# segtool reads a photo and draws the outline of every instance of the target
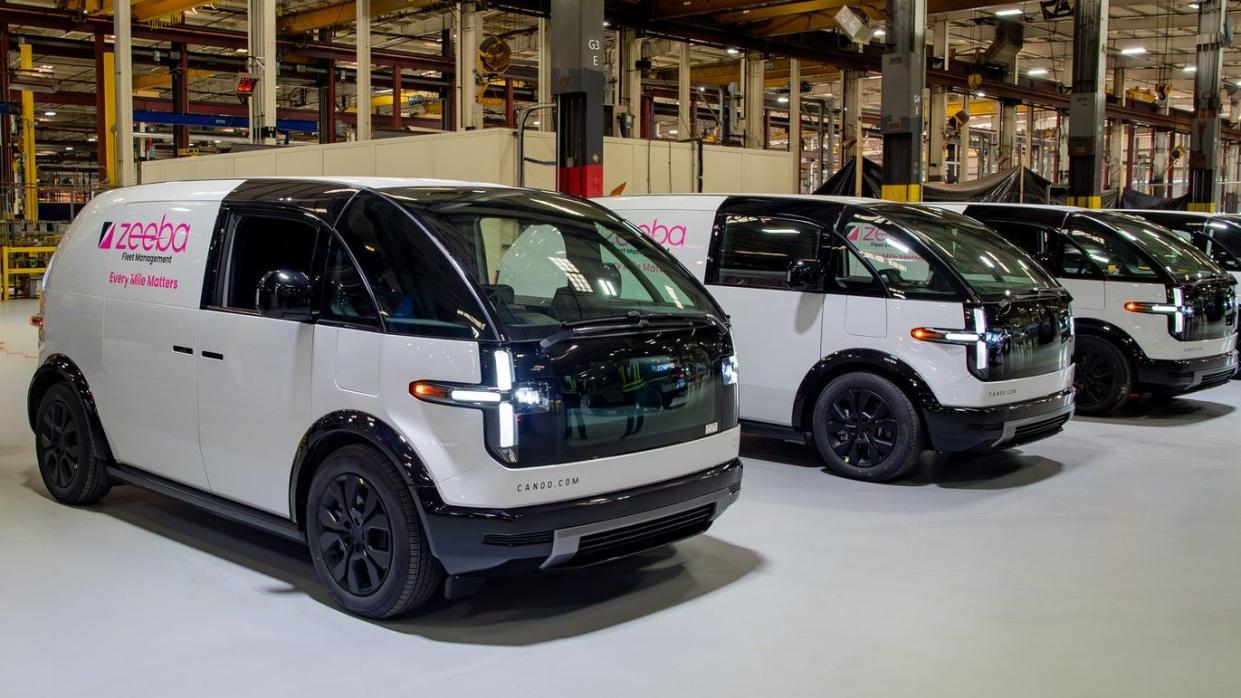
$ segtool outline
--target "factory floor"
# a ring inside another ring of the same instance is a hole
[[[743,497],[707,534],[647,555],[586,570],[494,582],[472,599],[442,603],[398,622],[369,622],[341,613],[325,597],[303,548],[126,486],[91,508],[70,508],[49,499],[36,470],[24,402],[37,348],[29,300],[0,304],[0,695],[21,696],[630,696],[1098,697],[1241,696],[1241,382],[1166,403],[1137,406],[1121,419],[1076,419],[1057,437],[990,458],[930,459],[915,478],[890,486],[849,481],[824,473],[807,448],[746,439]]]

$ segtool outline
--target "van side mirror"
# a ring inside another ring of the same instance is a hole
[[[298,321],[306,321],[312,317],[312,286],[310,278],[304,272],[287,270],[272,270],[262,275],[256,290],[256,307],[260,314],[265,317]]]
[[[824,265],[821,261],[814,259],[802,259],[791,261],[786,272],[786,285],[793,290],[811,292],[822,291],[826,274]]]

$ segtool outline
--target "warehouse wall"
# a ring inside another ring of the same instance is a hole
[[[516,184],[516,137],[509,129],[491,129],[467,132],[431,134],[360,142],[285,147],[245,152],[151,161],[142,163],[142,182],[259,176],[357,175],[362,176],[428,177],[508,184]],[[604,193],[611,193],[623,185],[626,194],[694,191],[696,148],[694,144],[607,138],[605,142]],[[705,146],[704,192],[791,193],[795,187],[788,152]],[[547,161],[554,159],[554,133],[527,132],[527,157]],[[526,186],[554,189],[555,177],[552,166],[526,163]]]

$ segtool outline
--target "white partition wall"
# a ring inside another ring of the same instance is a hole
[[[253,151],[143,162],[142,179],[143,183],[214,178],[274,176],[397,176],[468,180],[512,185],[517,183],[517,143],[513,130],[489,129],[464,132],[447,132],[359,142],[282,147]],[[699,152],[697,144],[612,138],[606,138],[604,154],[604,194],[681,193],[696,191]],[[768,193],[792,193],[795,189],[788,152],[707,146],[703,147],[703,192]],[[526,131],[526,157],[547,162],[555,160],[553,133]],[[554,189],[555,171],[549,164],[525,163],[525,185],[537,188]]]

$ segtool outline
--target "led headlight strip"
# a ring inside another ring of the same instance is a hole
[[[1168,315],[1173,317],[1175,332],[1179,333],[1183,331],[1186,317],[1192,313],[1192,309],[1184,305],[1184,290],[1178,287],[1172,289],[1172,303],[1158,303],[1138,301],[1127,301],[1123,306],[1126,311],[1138,313]]]
[[[516,420],[518,411],[514,405],[520,405],[523,411],[533,411],[547,406],[547,393],[536,386],[525,385],[514,388],[512,358],[509,352],[503,349],[492,352],[495,369],[495,385],[456,385],[431,381],[415,381],[410,383],[409,391],[412,396],[425,401],[440,404],[496,410],[498,419],[497,445],[501,448],[512,448],[516,446],[517,436]]]
[[[975,368],[982,371],[988,367],[987,337],[987,330],[985,314],[981,308],[976,308],[972,310],[974,330],[941,329],[937,328],[918,327],[911,330],[911,336],[919,341],[966,346],[972,345],[976,348],[975,357]]]

